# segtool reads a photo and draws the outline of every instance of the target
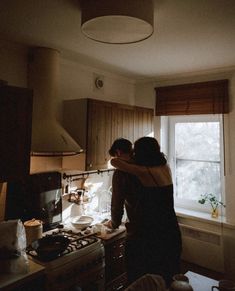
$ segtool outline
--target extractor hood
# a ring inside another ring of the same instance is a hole
[[[59,123],[56,118],[56,109],[58,105],[59,79],[59,62],[60,52],[54,49],[42,47],[35,47],[30,52],[28,66],[28,87],[33,89],[33,116],[32,133],[31,154],[37,156],[55,156],[74,155],[82,152],[81,148]]]

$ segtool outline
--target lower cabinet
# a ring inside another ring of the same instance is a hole
[[[0,273],[0,290],[3,291],[42,291],[46,290],[45,275],[43,274],[36,276],[32,278],[28,278],[20,280],[10,279],[5,281],[9,281],[9,284],[4,284],[3,287],[1,283],[6,283],[2,279]],[[1,275],[6,277],[9,274],[3,274]],[[18,274],[14,275],[17,277],[19,277],[19,275]],[[15,278],[13,274],[11,278]]]
[[[41,291],[46,290],[45,279],[44,275],[28,282],[21,285],[13,289],[11,289],[9,290],[16,291]]]
[[[105,271],[106,291],[117,290],[124,290],[127,284],[127,279],[125,265],[125,237],[120,237],[116,239],[111,241],[107,241],[104,243],[105,247]]]

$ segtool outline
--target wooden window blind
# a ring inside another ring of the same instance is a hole
[[[229,113],[228,84],[228,80],[219,80],[215,81],[211,81],[197,83],[178,85],[163,87],[155,87],[156,95],[156,108],[155,115],[159,116],[170,115],[189,115],[204,114],[208,114]]]

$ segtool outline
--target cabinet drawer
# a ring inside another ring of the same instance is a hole
[[[106,264],[105,269],[106,282],[108,282],[112,280],[123,273],[126,269],[125,268],[125,260],[123,256],[120,260],[114,262],[114,261],[108,264]]]
[[[112,281],[107,285],[106,286],[106,291],[112,291],[117,290],[115,291],[120,291],[125,289],[127,285],[127,277],[126,273],[121,274],[119,277],[118,277]]]
[[[105,246],[105,260],[106,268],[105,266],[106,274],[106,282],[112,281],[113,280],[125,272],[125,238],[122,238],[118,240],[113,242],[112,243]]]
[[[105,247],[105,257],[107,262],[105,263],[112,261],[117,261],[124,257],[125,251],[125,240],[126,239],[122,238]]]

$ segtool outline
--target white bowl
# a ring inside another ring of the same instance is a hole
[[[90,216],[82,215],[83,216],[78,216],[72,219],[71,223],[76,227],[80,228],[84,228],[90,226],[94,219]]]

